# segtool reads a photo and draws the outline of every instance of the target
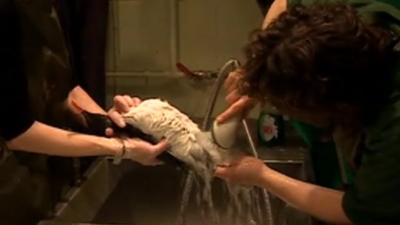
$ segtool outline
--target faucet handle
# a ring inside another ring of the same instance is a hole
[[[179,62],[177,63],[176,64],[177,69],[185,75],[190,77],[191,76],[195,76],[194,72],[193,72],[187,67],[183,64]]]
[[[208,71],[202,70],[195,71],[191,70],[183,64],[179,62],[176,64],[177,69],[181,72],[186,76],[192,79],[198,80],[209,79],[213,79],[217,77],[217,73],[212,71]]]

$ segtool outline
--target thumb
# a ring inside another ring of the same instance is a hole
[[[165,139],[161,140],[160,142],[155,145],[153,145],[153,150],[156,155],[158,155],[164,151],[169,147],[169,145]]]
[[[235,105],[231,105],[231,106],[218,116],[216,120],[218,124],[221,124],[225,122],[230,118],[237,114],[239,110],[239,108]]]
[[[227,167],[218,166],[215,171],[214,175],[218,177],[222,178],[226,177],[227,173]]]
[[[239,114],[243,114],[244,110],[251,106],[252,103],[250,98],[247,96],[242,96],[235,102],[231,105],[230,106],[230,107],[217,117],[217,123],[221,124],[222,123],[226,122],[229,119]]]
[[[111,120],[118,126],[122,128],[126,126],[126,122],[125,121],[119,112],[118,112],[114,110],[110,112],[109,113],[108,115]]]

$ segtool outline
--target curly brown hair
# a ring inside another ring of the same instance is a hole
[[[250,42],[246,48],[247,61],[244,67],[246,73],[238,84],[242,93],[261,99],[270,98],[279,99],[280,104],[303,109],[307,111],[318,108],[331,107],[338,104],[347,104],[361,108],[381,102],[382,97],[386,95],[391,77],[391,73],[393,36],[389,31],[374,24],[366,24],[351,6],[340,3],[334,4],[318,4],[306,7],[299,5],[290,8],[283,13],[264,30],[257,30],[252,34]]]

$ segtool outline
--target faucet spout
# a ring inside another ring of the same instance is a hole
[[[206,112],[201,128],[202,130],[206,130],[209,128],[211,121],[211,116],[212,116],[219,93],[222,86],[229,73],[239,68],[240,66],[240,62],[236,59],[230,59],[222,66],[218,72],[216,79],[217,79],[214,86],[209,99]]]

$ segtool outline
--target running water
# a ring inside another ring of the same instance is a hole
[[[270,210],[270,200],[268,194],[259,188],[248,188],[228,185],[225,183],[216,183],[211,181],[207,181],[200,176],[189,170],[185,181],[183,194],[177,221],[178,225],[212,224],[213,225],[273,225],[272,214]],[[189,213],[189,204],[193,206],[194,202],[196,205],[197,212],[201,217],[202,222],[191,220]],[[221,193],[215,196],[215,198],[226,200],[214,206],[215,199],[214,198],[213,188],[220,188]]]
[[[180,209],[178,217],[178,225],[186,225],[197,224],[198,221],[186,221],[186,214],[191,196],[194,196],[196,205],[203,224],[224,225],[273,225],[272,216],[269,197],[267,193],[256,188],[247,188],[229,185],[222,188],[225,191],[214,197],[224,197],[227,201],[222,203],[220,207],[215,207],[213,196],[214,177],[213,175],[214,169],[218,164],[228,161],[232,152],[222,149],[215,144],[205,131],[204,132],[184,114],[174,107],[165,102],[158,99],[148,99],[132,109],[123,116],[127,123],[156,138],[157,140],[166,139],[170,146],[169,153],[186,164],[188,169],[188,174],[185,181]]]
[[[233,186],[224,183],[223,193],[218,193],[224,196],[228,201],[223,203],[225,206],[225,211],[217,210],[214,206],[212,188],[213,190],[213,184],[212,175],[202,176],[192,171],[188,171],[188,175],[185,179],[183,190],[182,198],[177,221],[177,225],[192,225],[194,221],[187,221],[186,216],[188,210],[188,206],[192,192],[196,191],[194,194],[196,199],[204,199],[204,202],[196,201],[198,207],[204,221],[207,217],[212,221],[204,222],[202,224],[229,225],[274,225],[270,196],[266,190],[254,187],[248,188]],[[242,121],[244,127],[246,132],[250,147],[254,156],[257,157],[257,153],[246,122]],[[229,157],[225,154],[225,160]],[[212,174],[212,168],[208,171]],[[203,186],[198,184],[203,182]]]

